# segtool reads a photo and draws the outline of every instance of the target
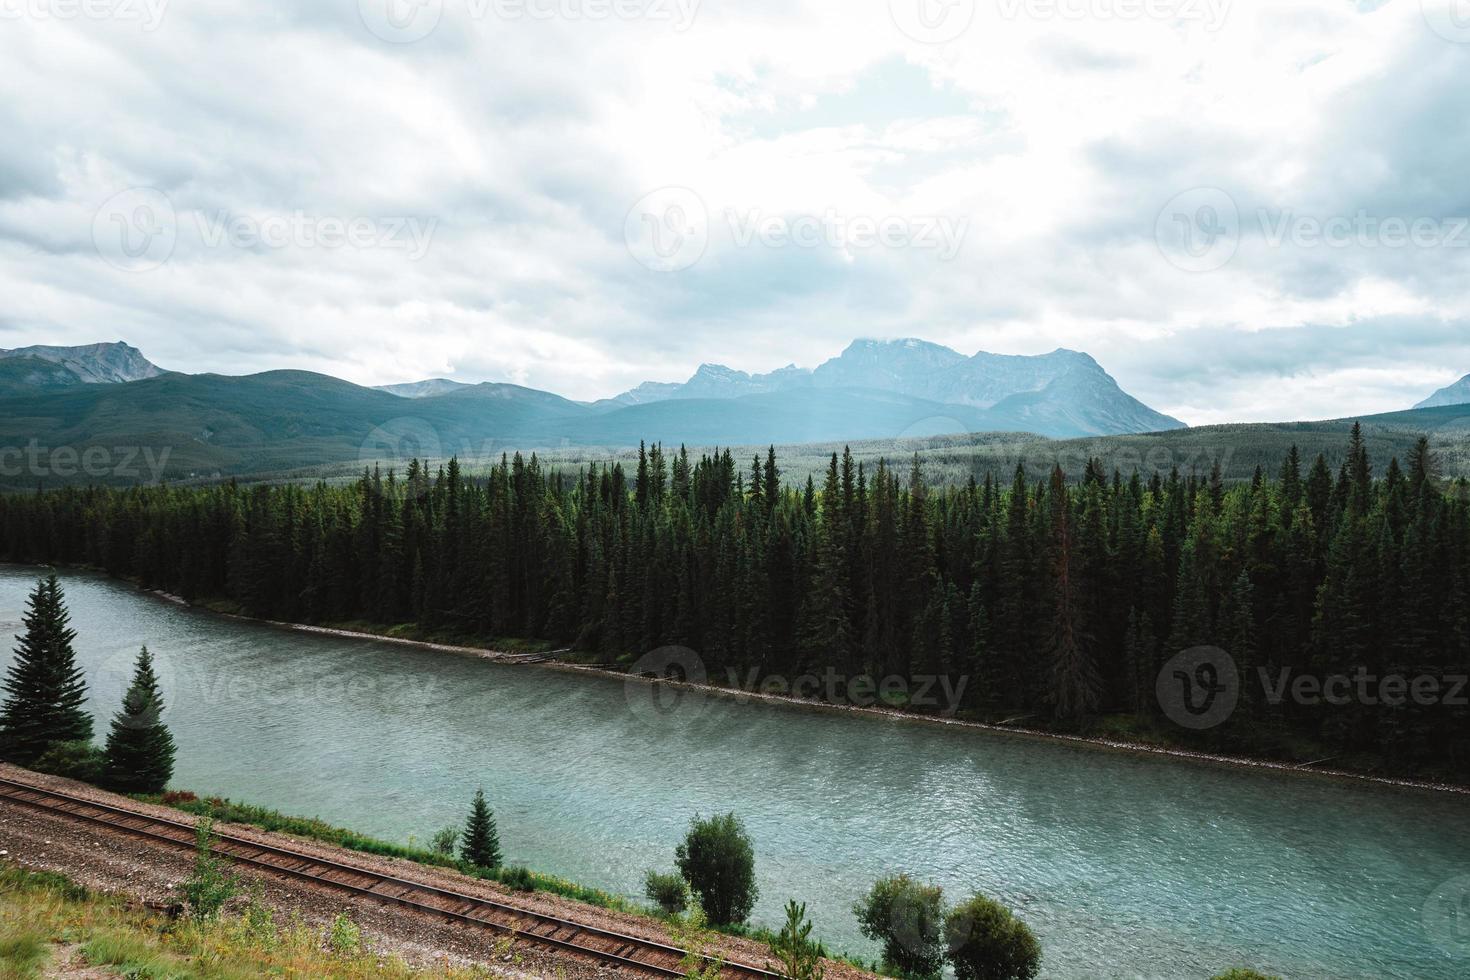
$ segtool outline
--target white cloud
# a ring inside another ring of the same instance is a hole
[[[687,31],[664,19],[590,19],[591,7],[527,0],[537,10],[579,10],[582,15],[507,19],[479,0],[443,0],[439,26],[417,43],[389,44],[369,31],[352,3],[311,9],[281,2],[167,4],[154,31],[130,20],[36,18],[34,0],[0,30],[0,121],[8,135],[0,155],[0,345],[127,338],[166,367],[234,373],[299,366],[370,384],[434,375],[514,381],[585,399],[608,395],[647,379],[677,380],[708,359],[750,370],[819,362],[859,335],[918,335],[961,348],[1033,353],[1064,345],[1089,350],[1142,400],[1191,422],[1347,414],[1408,405],[1470,366],[1470,352],[1435,333],[1465,310],[1469,249],[1272,246],[1257,213],[1450,219],[1470,212],[1461,177],[1469,48],[1435,34],[1412,2],[1365,10],[1340,0],[1178,1],[1174,20],[1104,16],[1140,7],[1096,0],[978,3],[971,28],[947,44],[922,44],[897,29],[886,0],[855,4],[754,0],[655,5],[654,11],[695,12]],[[740,246],[725,219],[728,211],[786,218],[950,219],[967,227],[962,250],[950,262],[925,249]],[[311,221],[435,222],[427,253],[352,247],[245,248],[202,241],[200,220],[223,214],[262,220],[301,214]],[[622,238],[629,209],[649,191],[671,184],[695,190],[712,216],[706,253],[685,272],[657,274],[634,262]],[[1199,185],[1226,189],[1242,216],[1239,249],[1223,269],[1189,274],[1168,263],[1154,240],[1155,219],[1170,197]],[[167,262],[151,272],[124,272],[102,260],[91,241],[97,207],[127,186],[158,187],[175,208],[179,240]],[[1229,371],[1229,385],[1189,379],[1187,365]],[[1332,329],[1352,344],[1282,343]]]

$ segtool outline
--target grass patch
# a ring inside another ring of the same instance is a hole
[[[172,791],[161,796],[136,796],[139,801],[170,806],[181,811],[219,821],[249,825],[265,830],[319,841],[359,852],[404,859],[427,865],[456,870],[470,877],[500,883],[515,890],[546,892],[598,907],[667,922],[667,916],[619,896],[556,876],[514,866],[489,871],[431,850],[384,841],[329,824],[319,819],[289,816],[273,809],[217,797],[201,799],[192,793]],[[769,943],[775,934],[764,927],[731,926],[716,929],[724,934]],[[851,955],[824,951],[825,956],[870,970],[872,966]]]
[[[56,875],[34,873],[12,866],[0,865],[0,978],[38,978],[51,965],[63,943],[72,950],[71,962],[142,980],[245,980],[262,976],[303,977],[351,980],[373,977],[395,978],[444,977],[454,980],[483,980],[497,975],[483,968],[462,969],[439,963],[427,970],[375,952],[363,942],[356,926],[342,917],[324,929],[310,927],[297,918],[279,929],[269,912],[252,903],[244,915],[206,924],[169,920],[112,897],[89,894]]]
[[[18,980],[40,976],[43,968],[49,963],[51,956],[48,936],[41,932],[8,921],[0,925],[0,976],[8,980]]]
[[[219,821],[249,825],[265,830],[318,841],[358,852],[413,861],[417,863],[457,870],[471,877],[504,883],[519,890],[543,891],[611,910],[640,914],[645,911],[621,897],[558,877],[517,867],[488,871],[428,849],[388,842],[329,824],[319,819],[290,816],[269,808],[217,798],[199,798],[190,793],[171,792],[160,796],[138,796],[141,801],[166,805],[191,814]]]

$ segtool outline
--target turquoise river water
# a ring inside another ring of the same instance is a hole
[[[881,874],[902,869],[941,884],[952,899],[978,889],[1010,904],[1039,933],[1047,978],[1206,978],[1228,967],[1250,965],[1291,978],[1470,978],[1470,797],[1128,754],[1001,734],[721,698],[655,703],[648,687],[608,678],[249,623],[186,608],[95,575],[63,573],[80,658],[88,673],[99,737],[126,682],[138,644],[146,642],[158,659],[179,750],[175,785],[309,815],[400,842],[461,820],[476,786],[486,787],[509,860],[636,898],[645,868],[671,868],[673,849],[693,814],[735,809],[755,839],[760,897],[754,919],[773,926],[787,897],[803,899],[828,946],[870,957],[876,950],[858,934],[850,904]],[[14,634],[37,570],[0,565],[0,629]]]

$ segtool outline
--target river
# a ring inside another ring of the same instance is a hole
[[[367,640],[317,635],[194,611],[94,574],[62,573],[101,738],[142,642],[156,654],[179,752],[174,785],[314,816],[401,843],[462,819],[477,786],[486,788],[508,860],[638,899],[645,868],[672,868],[672,851],[694,813],[737,811],[755,840],[760,897],[754,921],[775,926],[788,896],[803,900],[828,946],[871,957],[875,948],[858,934],[850,905],[877,876],[902,869],[942,885],[952,901],[979,889],[1013,906],[1042,939],[1045,977],[1207,978],[1232,966],[1251,966],[1293,978],[1470,977],[1470,800],[1462,796],[1128,754],[1015,736],[760,703],[694,696],[657,708],[644,685]],[[38,570],[0,565],[0,628],[15,633]]]

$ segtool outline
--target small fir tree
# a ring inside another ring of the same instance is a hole
[[[106,748],[105,780],[110,788],[126,793],[159,793],[164,789],[173,772],[175,746],[171,733],[161,720],[164,703],[153,667],[153,658],[145,646],[141,650],[136,662],[134,675],[121,709],[112,721]]]
[[[483,789],[479,789],[475,796],[471,812],[466,824],[461,843],[461,858],[476,866],[492,870],[501,866],[502,857],[497,828],[493,815],[486,802]]]

